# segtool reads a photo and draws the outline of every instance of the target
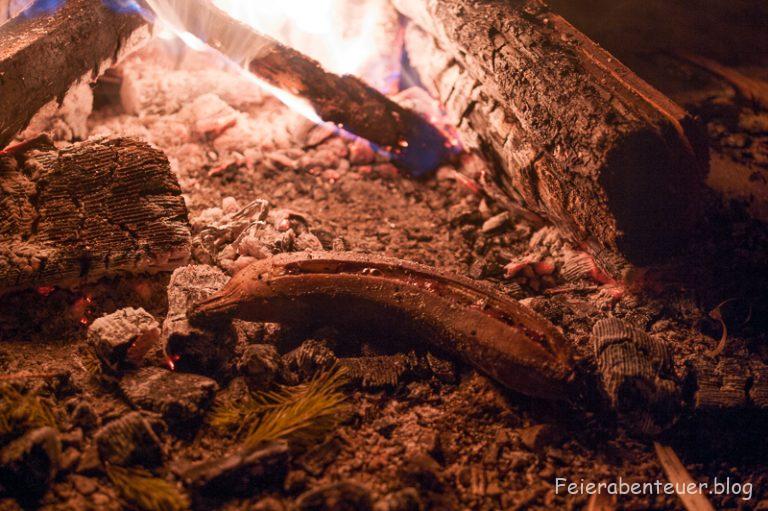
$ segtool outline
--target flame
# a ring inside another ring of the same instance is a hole
[[[214,0],[215,4],[229,14],[259,31],[318,60],[326,69],[338,74],[352,74],[372,80],[374,86],[383,86],[387,76],[373,76],[373,72],[381,63],[382,56],[379,51],[385,43],[381,40],[381,26],[390,18],[391,6],[388,0],[281,0],[277,2],[230,0]],[[393,40],[386,45],[387,50],[392,50]]]

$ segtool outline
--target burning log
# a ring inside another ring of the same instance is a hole
[[[56,11],[49,14],[41,11],[38,1],[24,13],[0,25],[0,86],[0,148],[6,146],[18,132],[24,129],[35,114],[49,102],[62,98],[72,85],[85,77],[89,79],[99,75],[105,63],[112,63],[124,49],[136,42],[134,38],[141,38],[144,21],[136,15],[118,13],[106,7],[101,0],[66,0]]]
[[[480,2],[473,0],[394,0],[396,7],[411,20],[405,35],[409,60],[430,92],[443,102],[467,145],[498,165],[487,178],[488,184],[526,208],[554,222],[576,242],[596,253],[619,253],[631,263],[643,265],[657,261],[686,238],[697,219],[697,195],[706,173],[706,150],[695,122],[684,110],[642,80],[538,0]],[[600,260],[601,264],[614,268],[610,261]]]
[[[333,322],[342,326],[354,326],[356,332],[369,331],[374,323],[380,327],[377,332],[390,332],[399,326],[406,332],[424,338],[435,348],[459,358],[513,390],[536,397],[567,400],[574,375],[571,348],[568,342],[553,325],[532,311],[483,284],[461,277],[440,272],[422,265],[385,257],[344,253],[319,252],[280,255],[253,264],[241,271],[220,291],[191,308],[192,321],[214,320],[223,317],[236,317],[250,321],[286,322],[303,324]]]
[[[171,270],[185,263],[190,253],[190,236],[186,209],[179,186],[166,158],[161,152],[140,141],[119,138],[84,142],[60,149],[39,141],[36,149],[33,144],[0,155],[0,208],[5,214],[0,220],[0,293],[27,287],[52,286],[67,286],[125,273],[152,273]]]
[[[315,60],[261,33],[231,17],[207,0],[149,0],[148,4],[160,14],[181,22],[181,28],[195,35],[223,54],[238,62],[245,62],[246,68],[276,87],[308,101],[319,117],[378,145],[391,152],[396,162],[415,176],[422,176],[436,169],[448,157],[450,147],[444,136],[426,120],[415,112],[399,105],[356,77],[348,75],[341,76],[328,72]]]

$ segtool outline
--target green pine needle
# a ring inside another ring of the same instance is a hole
[[[306,383],[290,387],[283,387],[276,391],[249,395],[238,401],[221,402],[215,409],[210,421],[213,426],[223,430],[237,429],[237,436],[245,432],[244,445],[251,447],[267,441],[286,439],[298,446],[303,446],[321,439],[337,425],[343,413],[346,398],[340,389],[346,382],[345,370],[341,368],[334,368],[320,374]]]
[[[0,385],[0,439],[17,435],[31,428],[46,426],[58,428],[60,421],[51,398],[42,397],[36,392],[25,392],[10,384]]]
[[[107,475],[125,500],[143,511],[184,511],[190,508],[189,498],[175,485],[163,479],[154,476],[146,470],[139,468],[127,468],[110,465],[106,469]]]

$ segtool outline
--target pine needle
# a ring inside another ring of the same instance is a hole
[[[10,384],[0,385],[0,439],[15,435],[32,428],[46,426],[58,428],[60,422],[52,401],[48,398],[41,396],[36,392],[25,392]]]
[[[255,427],[250,427],[244,443],[251,448],[263,442],[285,439],[302,446],[321,439],[338,424],[346,397],[340,390],[346,381],[344,368],[334,368],[302,385],[284,388],[278,391],[266,393],[258,398],[263,401],[267,410]]]
[[[343,404],[346,398],[340,389],[346,382],[346,369],[337,367],[322,373],[306,383],[290,387],[283,387],[276,391],[248,395],[241,399],[221,402],[214,409],[210,422],[215,427],[222,430],[236,429],[238,437],[245,431],[245,446],[252,447],[266,441],[286,439],[297,445],[303,445],[322,439],[338,422],[344,408]]]
[[[143,511],[184,511],[190,508],[190,502],[187,496],[175,485],[163,479],[154,476],[146,470],[138,468],[127,468],[110,465],[106,469],[107,475],[125,500]]]

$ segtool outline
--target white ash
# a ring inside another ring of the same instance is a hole
[[[20,140],[26,140],[34,137],[42,133],[48,133],[54,141],[71,142],[88,138],[89,132],[87,123],[93,109],[93,94],[90,84],[84,80],[72,86],[61,101],[54,99],[37,112],[30,122],[27,128],[16,137]]]
[[[199,261],[216,264],[229,273],[234,273],[253,262],[279,253],[299,251],[316,251],[325,249],[320,240],[310,229],[310,221],[307,216],[299,212],[287,209],[273,209],[266,200],[258,199],[239,210],[236,199],[227,196],[222,202],[222,206],[204,210],[193,222],[193,229],[196,233],[195,240],[195,255]]]

